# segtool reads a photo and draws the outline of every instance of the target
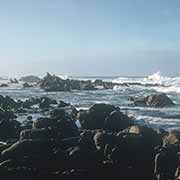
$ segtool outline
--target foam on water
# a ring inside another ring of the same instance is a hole
[[[141,77],[137,78],[139,77],[134,78],[130,77],[120,77],[116,79],[115,78],[112,82],[121,84],[128,83],[137,83],[145,86],[148,85],[152,85],[152,89],[159,92],[170,93],[180,93],[180,77],[173,77],[161,76],[161,74],[159,71],[149,76],[143,78]],[[115,90],[119,89],[116,86]],[[119,90],[121,90],[120,87]]]

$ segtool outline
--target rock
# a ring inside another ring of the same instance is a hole
[[[40,81],[39,86],[43,89],[48,92],[52,92],[65,91],[70,91],[71,89],[70,85],[70,81],[68,80],[64,80],[54,75],[53,76],[48,73],[47,74],[43,79],[44,80]]]
[[[27,129],[22,131],[21,130],[20,136],[20,140],[25,140],[26,138],[26,140],[30,139],[35,140],[48,140],[58,138],[58,133],[52,129]]]
[[[34,86],[27,83],[24,83],[23,86],[25,88],[30,88]]]
[[[163,139],[163,144],[166,145],[174,145],[180,142],[180,132],[175,130],[172,130],[174,131],[170,131],[167,135],[166,133],[166,137],[165,135]]]
[[[18,134],[18,132],[20,129],[21,123],[15,120],[16,117],[12,111],[8,111],[0,110],[0,140],[4,140],[17,138]]]
[[[55,109],[51,111],[51,117],[49,118],[38,118],[33,124],[33,128],[37,128],[54,129],[58,131],[59,133],[59,137],[66,138],[79,136],[79,131],[77,126],[73,120],[64,109]]]
[[[128,128],[128,132],[129,134],[133,134],[142,136],[143,140],[144,138],[144,143],[153,148],[157,146],[162,144],[162,141],[160,136],[156,131],[149,127],[145,126],[137,125],[133,125],[135,126],[132,126]]]
[[[15,143],[11,146],[3,151],[2,150],[1,156],[3,160],[7,160],[10,159],[14,160],[18,159],[18,161],[23,161],[25,156],[26,157],[30,158],[32,161],[37,162],[32,165],[34,169],[35,168],[37,164],[35,164],[37,163],[39,164],[43,163],[43,157],[45,161],[47,159],[49,158],[46,158],[51,156],[52,150],[51,152],[53,146],[51,142],[49,141],[31,140],[23,140]],[[28,164],[27,165],[28,167]]]
[[[112,132],[118,132],[130,126],[131,125],[133,125],[133,123],[128,116],[124,114],[119,110],[114,110],[116,111],[111,112],[109,116],[105,119],[105,122],[104,129]]]
[[[65,107],[70,106],[70,103],[67,103],[61,100],[60,100],[58,104],[58,107],[61,108]]]
[[[23,102],[22,105],[23,108],[27,108],[27,109],[31,108],[31,106],[41,103],[41,99],[37,98],[32,98],[34,97],[30,98]]]
[[[39,108],[43,109],[48,108],[49,108],[51,104],[57,104],[57,101],[55,100],[53,100],[47,97],[44,97],[40,98],[40,100]]]
[[[9,85],[4,83],[0,85],[0,87],[9,87],[7,86]]]
[[[78,114],[78,118],[81,124],[83,129],[100,129],[104,128],[104,124],[105,120],[110,114],[112,112],[118,109],[118,108],[112,105],[101,103],[103,104],[96,104],[91,107],[90,108],[89,110],[85,111],[80,111]]]
[[[10,79],[10,83],[13,84],[18,84],[19,83],[17,79],[15,77],[14,79]]]
[[[3,97],[5,96],[0,95],[0,107],[5,110],[13,110],[19,108],[19,104],[11,98],[9,96]]]
[[[141,106],[154,107],[161,108],[159,107],[164,107],[173,106],[174,104],[173,102],[166,94],[162,93],[160,94],[150,95],[143,98],[132,98],[131,96],[130,100],[133,101],[134,101],[134,105],[137,106]]]
[[[104,84],[103,80],[97,79],[94,81],[95,86],[104,86]]]
[[[81,86],[81,90],[92,91],[93,90],[97,90],[97,88],[93,85],[95,84],[89,83],[85,84],[87,83],[83,83]]]
[[[22,81],[26,83],[37,83],[41,81],[41,78],[37,77],[38,76],[28,75],[30,76],[25,76],[20,78],[20,81]]]

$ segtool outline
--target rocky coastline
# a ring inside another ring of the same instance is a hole
[[[160,179],[178,179],[179,175],[180,132],[176,131],[167,131],[163,129],[156,130],[149,127],[138,124],[126,114],[123,113],[120,108],[109,104],[95,104],[86,110],[78,110],[70,104],[63,101],[57,101],[47,97],[31,98],[24,101],[11,99],[9,96],[4,97],[0,95],[0,151],[1,155],[0,162],[0,177],[4,179],[39,179],[43,178],[54,179],[97,179],[101,178],[126,179],[147,179],[151,180]],[[161,108],[175,105],[165,94],[157,94],[139,99],[130,97],[130,100],[134,101],[134,105],[140,105]],[[36,111],[43,113],[42,117],[33,120],[30,114]],[[17,117],[25,113],[29,113],[29,116],[22,122],[17,121]]]

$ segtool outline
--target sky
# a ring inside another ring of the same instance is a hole
[[[0,76],[19,76],[32,74],[37,75],[42,75],[48,72],[60,75],[66,74],[69,75],[84,75],[88,76],[103,75],[147,75],[159,71],[164,75],[173,75],[180,76],[180,34],[179,36],[180,28],[180,0],[27,0],[0,0]]]

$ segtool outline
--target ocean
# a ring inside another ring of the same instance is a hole
[[[180,77],[167,77],[161,76],[159,72],[152,75],[144,77],[135,77],[131,76],[125,77],[114,77],[116,76],[108,77],[103,76],[97,77],[73,77],[63,76],[63,78],[81,79],[85,80],[89,79],[93,81],[96,79],[101,79],[105,81],[109,81],[122,84],[127,83],[132,84],[128,86],[115,86],[113,90],[82,91],[62,92],[54,92],[48,93],[44,91],[37,87],[24,89],[21,82],[18,84],[11,84],[7,87],[0,88],[0,94],[5,96],[7,95],[15,99],[19,99],[24,100],[31,97],[36,97],[47,96],[53,99],[60,100],[71,103],[73,105],[78,109],[86,109],[96,103],[106,103],[115,105],[120,107],[122,111],[132,117],[137,123],[149,126],[155,128],[163,128],[169,130],[180,130]],[[162,108],[133,107],[131,103],[128,99],[132,96],[137,96],[137,97],[149,95],[150,94],[158,93],[161,92],[166,93],[173,101],[176,105],[174,107]],[[34,119],[42,115],[40,114],[33,114],[33,119]],[[22,122],[26,115],[17,118]],[[0,80],[1,83],[6,83],[8,80]]]

